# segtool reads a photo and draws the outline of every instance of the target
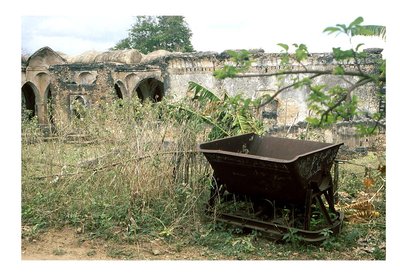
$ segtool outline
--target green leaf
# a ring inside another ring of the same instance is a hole
[[[306,121],[312,125],[312,126],[316,126],[319,125],[320,121],[319,119],[311,117],[307,117],[306,120]]]
[[[296,60],[299,61],[301,61],[307,58],[308,56],[308,50],[306,46],[307,45],[302,44],[298,45],[297,44],[293,44],[297,49],[295,51]]]
[[[190,116],[196,117],[208,124],[210,125],[217,130],[225,135],[229,135],[229,134],[218,122],[214,122],[210,117],[203,115],[200,113],[196,111],[186,107],[179,105],[169,104],[167,105],[171,108],[177,109],[189,115]]]
[[[289,55],[286,53],[284,53],[281,58],[281,65],[285,66],[286,65],[289,63],[290,59],[289,60]]]
[[[339,47],[337,48],[333,48],[333,55],[336,60],[344,60],[349,59],[354,57],[354,51],[352,49],[346,50],[341,50],[341,48]]]
[[[364,21],[363,17],[359,16],[361,17],[356,18],[352,23],[351,22],[348,28],[349,28],[349,29],[355,26],[359,25]]]
[[[194,95],[193,99],[197,99],[201,101],[208,101],[212,102],[221,101],[219,97],[214,94],[214,93],[197,83],[190,81],[189,84],[189,91],[194,91],[195,95]]]
[[[360,47],[364,45],[364,43],[361,43],[356,46],[356,51],[358,52]]]
[[[341,66],[336,66],[333,71],[333,74],[336,75],[343,75],[345,72],[344,68]]]
[[[385,26],[377,25],[365,25],[363,26],[355,26],[357,27],[351,29],[351,35],[354,36],[373,36],[378,37],[385,41],[386,39],[386,28]]]
[[[338,24],[335,26],[339,27],[339,31],[340,31],[347,34],[348,29],[346,25],[344,24]]]
[[[235,63],[234,67],[233,65],[224,65],[223,69],[218,69],[214,71],[214,76],[219,79],[231,78],[235,77],[238,73],[241,73],[246,71],[250,68],[251,64],[250,56],[250,52],[246,50],[235,51],[231,50],[227,50],[226,53],[230,56],[230,60],[234,62]]]
[[[235,51],[231,50],[227,50],[225,51],[230,57],[234,57],[238,55],[237,54]]]
[[[276,44],[281,47],[287,52],[289,50],[289,46],[286,44],[280,43]]]
[[[296,89],[300,88],[304,86],[307,86],[311,84],[311,79],[307,77],[304,77],[303,79],[296,81],[293,83],[294,85],[293,87]]]
[[[222,69],[218,69],[214,71],[213,75],[218,79],[222,79],[235,77],[238,72],[239,74],[240,70],[235,67],[231,65],[223,65],[225,66]]]
[[[246,133],[251,131],[251,124],[250,126],[249,119],[242,113],[244,112],[237,111],[236,116],[236,120],[238,124],[240,131],[240,133]]]
[[[330,34],[338,32],[342,31],[340,30],[342,29],[335,27],[328,27],[324,29],[323,32],[326,32]]]

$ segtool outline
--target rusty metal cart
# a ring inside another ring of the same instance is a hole
[[[287,232],[294,231],[304,240],[310,242],[321,242],[327,237],[326,233],[336,234],[340,232],[343,219],[343,214],[335,210],[334,203],[334,195],[336,188],[330,172],[335,158],[341,144],[334,144],[257,135],[251,133],[207,142],[199,145],[199,151],[203,153],[213,169],[215,182],[211,191],[208,207],[209,212],[214,209],[217,197],[228,202],[233,199],[237,202],[241,200],[250,202],[254,211],[254,216],[239,215],[232,213],[218,213],[215,219],[245,228],[250,228],[265,232],[268,237],[278,240],[282,239]],[[323,219],[324,223],[320,225],[320,229],[314,229],[313,216],[317,211]]]

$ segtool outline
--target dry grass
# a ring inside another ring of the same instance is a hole
[[[129,102],[120,107],[118,103],[88,110],[83,119],[75,119],[67,126],[57,132],[57,139],[46,141],[38,135],[37,130],[29,124],[25,129],[22,147],[22,215],[23,223],[37,225],[37,229],[71,224],[97,236],[131,239],[141,232],[174,236],[176,231],[189,231],[199,223],[199,208],[203,208],[201,199],[208,189],[207,182],[210,169],[203,157],[195,152],[198,136],[196,126],[176,120],[176,114],[170,113],[166,107],[161,104],[156,106],[142,105],[137,102]]]

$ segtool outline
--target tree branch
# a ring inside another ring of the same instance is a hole
[[[266,102],[262,103],[257,107],[260,108],[266,105],[276,98],[279,94],[285,90],[295,86],[301,82],[302,81],[297,81],[299,82],[295,82],[276,91]],[[316,74],[308,78],[311,79],[315,78],[319,76],[320,76],[320,74]]]
[[[368,83],[372,81],[372,79],[364,79],[356,83],[346,91],[348,92],[342,96],[334,105],[330,107],[325,111],[321,114],[320,121],[318,125],[318,127],[320,127],[325,116],[326,119],[328,115],[328,114],[334,110],[336,108],[344,101],[350,96],[351,92],[355,90],[355,89]]]
[[[346,71],[342,74],[340,75],[334,74],[332,70],[296,70],[294,71],[282,71],[271,73],[262,73],[260,74],[256,73],[238,74],[233,78],[240,78],[259,77],[263,77],[278,76],[282,75],[301,74],[312,74],[327,75],[344,76],[342,75],[349,76],[354,76],[366,78],[370,79],[374,79],[371,75],[364,73],[356,71]],[[379,78],[378,80],[384,80],[383,78]]]

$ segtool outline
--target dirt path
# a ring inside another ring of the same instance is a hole
[[[112,259],[107,257],[105,245],[94,241],[85,241],[80,239],[73,229],[66,228],[61,230],[50,230],[47,232],[42,234],[36,239],[31,240],[25,239],[22,240],[22,260],[80,260],[101,259]]]
[[[75,229],[67,228],[62,229],[51,229],[47,232],[41,234],[35,239],[24,238],[22,241],[21,256],[22,260],[115,260],[122,259],[145,260],[185,260],[217,259],[218,256],[212,256],[202,248],[187,247],[178,249],[174,248],[159,239],[151,240],[135,244],[118,244],[111,241],[107,241],[87,239],[84,235],[76,233]]]

